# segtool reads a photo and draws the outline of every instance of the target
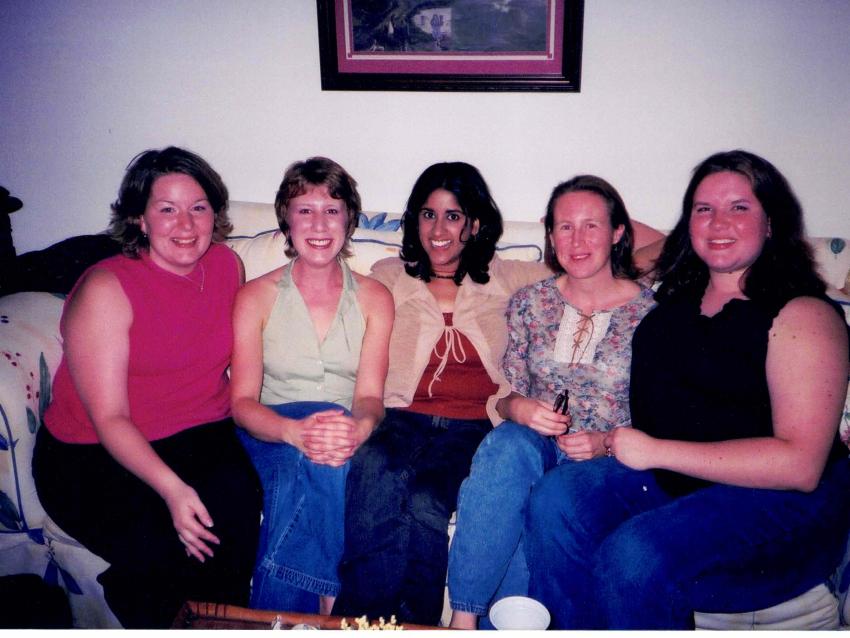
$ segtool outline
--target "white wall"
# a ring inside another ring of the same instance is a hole
[[[366,210],[401,210],[415,177],[431,162],[459,158],[478,165],[508,219],[539,219],[552,186],[578,172],[597,172],[617,185],[635,217],[662,228],[673,224],[690,169],[710,152],[741,146],[766,156],[785,172],[806,207],[810,234],[850,236],[850,3],[845,0],[586,0],[582,89],[578,94],[482,94],[367,92],[321,92],[315,2],[301,0],[1,0],[0,9],[0,182],[26,203],[12,218],[18,252],[40,248],[71,235],[103,230],[126,163],[140,150],[177,143],[201,153],[223,175],[234,199],[271,201],[285,165],[312,154],[334,157],[359,180]]]

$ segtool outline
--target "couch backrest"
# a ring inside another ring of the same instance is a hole
[[[229,211],[235,227],[228,242],[243,259],[249,280],[273,269],[288,261],[283,252],[284,240],[277,228],[273,205],[269,203],[231,201]],[[401,244],[400,213],[362,213],[353,240],[354,254],[349,263],[356,272],[367,274],[375,261],[388,256],[397,256]],[[813,248],[820,273],[838,298],[850,303],[850,298],[836,291],[850,292],[850,242],[843,238],[814,237],[809,240]],[[534,222],[506,221],[502,240],[499,245],[500,254],[506,258],[533,260],[542,260],[544,236],[542,224]]]
[[[243,202],[231,202],[230,212],[234,230],[227,242],[241,258],[246,267],[246,276],[249,280],[276,268],[288,261],[284,253],[285,239],[277,227],[272,205]],[[383,258],[397,256],[402,245],[402,233],[400,227],[400,215],[387,213],[362,213],[352,240],[353,255],[348,261],[352,269],[363,274],[368,274],[373,263]],[[497,244],[497,251],[503,258],[533,261],[543,261],[543,228],[541,224],[529,222],[506,222],[502,240]]]

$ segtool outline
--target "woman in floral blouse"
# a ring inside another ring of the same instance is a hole
[[[496,405],[505,422],[488,434],[478,449],[458,500],[458,520],[449,560],[449,588],[453,628],[474,628],[496,599],[527,592],[528,573],[520,543],[526,505],[531,486],[550,469],[567,462],[581,461],[605,455],[604,435],[614,427],[630,426],[629,385],[632,334],[638,323],[653,305],[652,292],[636,283],[637,272],[632,261],[633,231],[623,200],[611,185],[596,176],[578,176],[555,187],[548,204],[545,219],[547,265],[560,274],[522,289],[512,297],[508,309],[509,340],[502,367],[514,391]]]

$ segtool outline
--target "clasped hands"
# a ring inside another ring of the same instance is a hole
[[[346,414],[342,409],[331,409],[315,413],[305,418],[296,420],[292,431],[293,445],[303,452],[308,459],[316,463],[337,467],[341,466],[349,460],[360,445],[368,438],[372,428],[366,423]]]

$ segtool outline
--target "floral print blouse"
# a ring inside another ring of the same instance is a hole
[[[595,348],[592,353],[584,353],[576,364],[555,355],[555,348],[565,311],[575,313],[579,312],[568,305],[556,285],[557,275],[521,289],[511,297],[507,312],[509,339],[502,364],[504,372],[514,391],[524,396],[553,403],[556,395],[564,389],[569,391],[569,409],[572,420],[571,431],[607,431],[615,427],[631,425],[629,395],[632,336],[641,319],[655,306],[652,289],[643,288],[634,299],[612,310],[592,313],[590,322],[605,330],[604,336],[590,339]]]

